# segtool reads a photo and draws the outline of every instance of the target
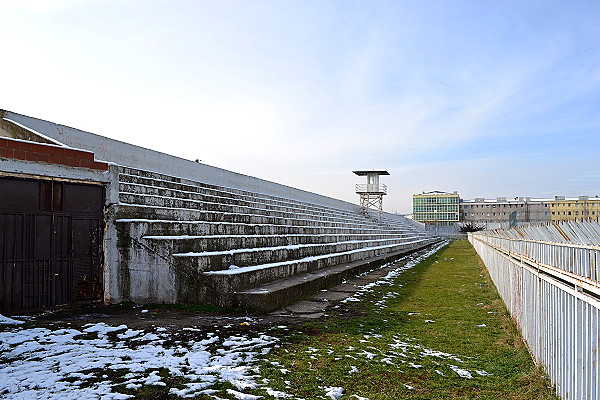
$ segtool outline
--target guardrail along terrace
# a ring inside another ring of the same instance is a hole
[[[600,225],[596,222],[571,222],[482,232],[469,234],[469,239],[483,260],[498,290],[522,333],[524,339],[537,362],[545,368],[561,397],[576,399],[596,399],[600,393],[599,365],[600,291],[599,271],[600,251]]]

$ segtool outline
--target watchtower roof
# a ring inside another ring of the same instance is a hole
[[[365,176],[369,174],[386,175],[390,175],[390,173],[388,171],[384,170],[357,170],[359,171],[354,171],[352,172],[359,176]]]

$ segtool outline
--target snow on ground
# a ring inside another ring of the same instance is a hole
[[[395,334],[391,343],[379,343],[379,348],[389,347],[389,351],[381,350],[370,345],[369,350],[348,347],[348,353],[343,356],[356,360],[365,359],[370,362],[379,362],[398,367],[423,368],[424,364],[436,366],[435,372],[442,376],[452,376],[452,372],[462,378],[472,379],[472,373],[467,370],[445,362],[448,361],[465,363],[459,356],[424,347],[417,343],[415,338],[405,338]],[[410,269],[445,246],[447,241],[434,247],[427,252],[415,257],[409,256],[409,261],[404,265],[391,271],[381,279],[363,286],[353,295],[340,303],[357,302],[363,301],[366,295],[374,293],[377,287],[384,286],[397,286],[395,279],[401,274]],[[398,292],[390,291],[374,304],[380,310],[387,308],[387,301],[398,296]],[[380,339],[382,336],[373,332],[369,335],[365,335],[365,340],[360,340],[359,343],[369,343],[373,340]],[[473,371],[481,376],[490,375],[485,371]],[[316,356],[319,352],[325,349],[311,349]],[[435,323],[435,321],[427,319],[424,323]],[[412,312],[407,315],[421,315],[417,312]],[[353,366],[349,373],[355,372]],[[447,370],[446,374],[439,369]]]
[[[4,324],[8,325],[9,324],[23,324],[24,322],[9,318],[2,315],[0,315],[0,325]]]
[[[449,242],[445,241],[433,247],[428,251],[416,257],[412,256],[408,256],[409,260],[405,265],[395,268],[382,278],[374,282],[362,286],[358,292],[342,301],[340,303],[356,302],[360,302],[365,295],[372,293],[376,287],[385,285],[390,286],[395,286],[398,284],[394,281],[399,275],[408,270],[435,253],[448,244]],[[386,307],[387,300],[397,297],[399,293],[393,292],[389,292],[380,300],[374,304],[380,309],[382,309]],[[386,267],[394,263],[390,263],[382,266],[381,268]]]
[[[219,382],[229,382],[237,389],[233,395],[241,400],[251,400],[257,398],[243,393],[245,389],[257,388],[256,366],[258,359],[264,357],[278,340],[265,334],[248,335],[235,335],[222,338],[210,332],[203,337],[192,340],[188,337],[171,334],[160,328],[150,332],[128,329],[126,325],[114,326],[100,323],[86,326],[82,329],[62,329],[52,330],[47,328],[11,329],[0,332],[0,397],[7,399],[125,399],[133,396],[119,393],[117,386],[136,389],[144,385],[165,386],[159,372],[165,368],[171,376],[182,377],[182,388],[172,388],[170,392],[181,397],[193,397],[202,393],[210,395],[208,388]]]
[[[322,389],[324,389],[326,397],[327,397],[333,400],[339,400],[344,394],[345,390],[341,387],[325,387]]]

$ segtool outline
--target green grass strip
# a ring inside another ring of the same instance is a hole
[[[261,374],[271,388],[305,399],[330,399],[336,395],[326,396],[328,388],[344,388],[343,399],[556,399],[547,379],[535,365],[476,252],[466,240],[453,242],[432,256],[388,281],[356,296],[358,301],[343,303],[333,315],[306,326],[269,356],[269,360],[261,368]]]

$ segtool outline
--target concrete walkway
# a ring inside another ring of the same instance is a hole
[[[428,248],[414,253],[402,259],[390,264],[372,271],[358,276],[341,284],[319,292],[306,299],[300,301],[269,314],[269,316],[278,317],[284,317],[308,319],[317,319],[326,315],[327,310],[335,306],[340,302],[358,292],[363,286],[377,281],[384,277],[390,272],[404,265],[413,259],[418,257],[431,249]]]

